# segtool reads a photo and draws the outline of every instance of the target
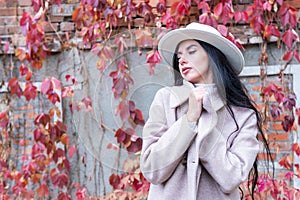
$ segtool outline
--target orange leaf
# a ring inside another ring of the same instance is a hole
[[[64,145],[68,145],[69,143],[69,136],[68,135],[64,133],[64,135],[63,133],[60,139],[60,140]]]
[[[19,58],[20,61],[23,61],[26,57],[26,53],[23,49],[19,48],[18,47],[15,51],[15,55]]]
[[[73,22],[77,21],[79,13],[79,11],[82,9],[79,8],[77,8],[73,11],[72,16],[72,21],[75,21]]]

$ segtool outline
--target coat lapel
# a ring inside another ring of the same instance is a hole
[[[175,108],[180,106],[186,102],[188,100],[190,91],[194,88],[193,84],[184,80],[183,85],[179,86],[174,86],[170,88],[172,94],[170,98],[170,106],[171,108]],[[212,107],[215,111],[217,111],[222,108],[225,104],[223,100],[221,98],[215,85],[204,85],[205,88],[207,92],[207,97],[209,97],[205,99],[209,100],[204,102],[203,103],[204,108],[210,106],[208,107]]]

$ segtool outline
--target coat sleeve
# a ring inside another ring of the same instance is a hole
[[[196,134],[196,130],[193,130],[191,124],[187,120],[186,115],[184,115],[178,119],[175,123],[168,127],[167,122],[167,117],[175,117],[175,113],[167,113],[172,111],[172,109],[165,107],[169,105],[168,103],[168,91],[165,89],[161,89],[156,94],[149,110],[149,117],[143,129],[143,143],[140,163],[143,174],[151,183],[156,184],[162,183],[170,177],[182,159],[184,154],[189,147]]]
[[[246,180],[256,158],[259,148],[259,143],[256,136],[258,132],[257,125],[257,119],[254,111],[245,109],[239,113],[235,113],[235,116],[239,125],[239,128],[231,145],[227,145],[228,140],[222,133],[226,132],[226,130],[220,130],[215,127],[213,127],[203,139],[200,146],[199,152],[200,159],[202,164],[213,178],[220,186],[221,190],[225,193],[230,193]],[[198,135],[202,135],[201,130],[205,129],[204,126],[207,126],[207,120],[203,119],[206,123],[199,122],[198,126]],[[204,119],[206,115],[213,116],[217,113],[208,109],[208,113],[202,114]],[[209,120],[214,120],[216,117],[210,117]]]

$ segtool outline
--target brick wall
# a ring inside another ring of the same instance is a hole
[[[9,53],[14,53],[13,48],[17,46],[25,46],[26,38],[21,33],[19,27],[19,22],[23,11],[32,12],[32,0],[8,0],[6,1],[0,1],[0,40],[2,44],[9,40],[12,44]],[[56,48],[62,48],[53,41],[59,37],[63,40],[67,37],[72,38],[76,33],[75,26],[71,19],[74,8],[79,7],[79,0],[63,0],[61,6],[53,5],[48,14],[47,20],[48,22],[45,26],[45,30],[50,47],[56,51],[60,50]],[[234,34],[241,44],[254,44],[261,43],[262,39],[254,34],[249,26],[239,21],[234,27],[230,27],[230,31]],[[199,13],[195,4],[191,10],[189,18],[186,17],[183,21],[183,23],[187,23],[198,20]],[[241,0],[234,6],[237,11],[245,8],[249,4],[250,0]],[[141,27],[144,20],[137,16],[134,19],[132,24],[130,24],[132,28],[137,27]],[[120,22],[118,25],[119,27],[117,31],[128,27],[128,23]],[[178,0],[166,0],[167,9]],[[289,1],[290,4],[297,7],[300,7],[299,1]],[[150,5],[154,8],[159,1],[157,0],[151,0]],[[135,2],[140,2],[144,0],[135,0]],[[0,55],[1,53],[1,47],[0,49]]]
[[[271,116],[267,116],[266,121],[266,125],[264,126],[265,132],[270,144],[269,146],[270,148],[272,157],[275,162],[275,166],[276,176],[279,178],[284,178],[285,173],[289,171],[279,166],[278,161],[283,157],[288,154],[293,156],[292,147],[291,145],[295,139],[293,133],[286,133],[283,129],[281,124],[282,120],[281,118],[274,120]],[[248,77],[242,77],[241,80],[245,85],[251,97],[256,103],[259,110],[264,106],[262,102],[262,98],[260,94],[261,80],[259,76],[252,76]],[[293,75],[286,75],[285,80],[285,86],[287,90],[292,91]],[[261,151],[258,156],[259,161],[261,170],[265,169],[265,164],[264,160],[266,159],[266,153]],[[279,81],[278,76],[273,75],[268,77],[268,82],[264,83],[267,85],[272,82],[280,85]],[[272,104],[276,103],[275,99],[270,98],[267,108],[270,109]]]
[[[9,116],[12,121],[11,131],[9,132],[9,136],[10,140],[6,141],[6,137],[2,137],[1,145],[6,144],[10,144],[4,151],[10,152],[10,158],[13,164],[13,167],[17,169],[17,170],[21,170],[25,156],[31,157],[31,150],[32,146],[30,145],[33,139],[33,132],[36,127],[34,124],[34,120],[39,113],[43,112],[47,112],[52,106],[51,102],[46,99],[44,95],[38,94],[35,100],[32,100],[28,103],[24,97],[18,98],[14,98],[6,92],[3,88],[0,92],[0,112],[2,112],[4,108],[8,106],[8,102],[10,109]],[[2,152],[3,153],[3,149],[0,148],[0,156]],[[1,127],[0,130],[1,133]]]
[[[0,41],[2,45],[8,41],[12,44],[9,53],[14,53],[14,47],[25,46],[26,42],[26,37],[22,35],[19,26],[20,20],[22,16],[23,11],[29,12],[33,12],[32,5],[32,0],[9,0],[5,1],[0,1]],[[57,45],[54,41],[59,37],[64,40],[68,32],[68,37],[73,37],[75,33],[75,25],[71,20],[73,9],[79,6],[79,0],[63,0],[60,7],[53,5],[50,10],[48,14],[47,20],[47,24],[45,24],[44,29],[51,50],[57,51]],[[2,50],[0,47],[0,55]]]

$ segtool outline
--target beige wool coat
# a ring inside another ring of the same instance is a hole
[[[254,111],[244,108],[232,106],[233,111],[239,128],[238,129],[233,119],[224,105],[224,103],[219,96],[215,85],[204,85],[208,94],[203,97],[203,111],[196,125],[188,122],[186,117],[186,113],[188,108],[188,99],[190,90],[194,87],[191,83],[185,81],[182,86],[165,87],[159,90],[156,94],[149,110],[149,118],[146,123],[143,130],[143,144],[141,158],[141,169],[144,175],[151,183],[148,200],[236,200],[240,199],[240,195],[238,186],[246,180],[259,150],[259,143],[256,137],[258,132],[256,124],[257,120]]]

